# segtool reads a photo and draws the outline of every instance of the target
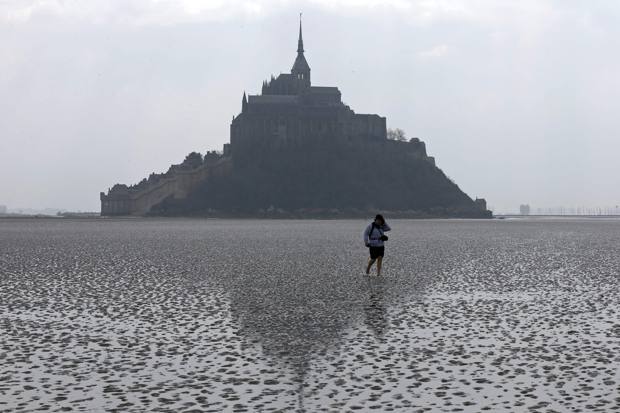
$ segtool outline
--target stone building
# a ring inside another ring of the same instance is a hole
[[[434,214],[487,215],[485,202],[481,199],[474,201],[465,194],[436,167],[434,158],[427,156],[425,143],[416,138],[406,141],[387,139],[386,118],[375,114],[357,114],[342,101],[340,90],[336,87],[312,85],[310,66],[305,58],[302,27],[300,20],[296,57],[289,73],[283,73],[262,83],[261,94],[249,95],[243,92],[241,111],[230,123],[230,142],[224,145],[223,152],[209,152],[204,156],[194,152],[188,155],[183,163],[171,166],[166,173],[151,175],[138,184],[130,186],[118,184],[100,195],[102,215],[139,215],[209,211],[231,212],[238,211],[260,211],[275,204],[294,211],[322,208],[333,210],[333,205],[356,205],[356,210],[368,203],[368,193],[383,194],[375,199],[386,200],[383,209],[406,211],[432,209]],[[381,174],[366,175],[368,163],[379,163],[385,166]]]
[[[257,147],[263,149],[274,146],[302,144],[305,139],[320,139],[326,137],[351,141],[386,140],[386,118],[375,114],[357,114],[341,101],[341,93],[337,87],[313,86],[311,80],[311,69],[305,57],[301,23],[300,21],[297,54],[290,73],[283,73],[263,83],[260,95],[243,95],[241,113],[233,119],[230,128],[230,141],[232,154],[241,156],[245,153],[252,154]]]

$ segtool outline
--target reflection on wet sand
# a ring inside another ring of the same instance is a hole
[[[369,277],[369,296],[367,305],[364,306],[365,323],[368,329],[374,334],[377,339],[382,339],[389,325],[389,321],[386,307],[384,301],[384,284],[382,283],[383,279],[375,280]]]

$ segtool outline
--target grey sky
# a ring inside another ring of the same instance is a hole
[[[242,92],[258,93],[262,82],[272,74],[289,71],[295,57],[298,11],[304,11],[304,43],[314,85],[340,86],[344,101],[357,112],[386,115],[389,127],[402,127],[408,135],[422,137],[438,165],[471,196],[485,197],[498,211],[517,210],[519,202],[539,206],[591,206],[620,204],[620,3],[616,0],[586,1],[405,0],[383,1],[363,0],[269,1],[124,0],[114,1],[0,0],[0,203],[13,207],[55,207],[76,210],[99,210],[98,194],[118,182],[131,184],[182,160],[188,152],[220,149],[227,140],[230,119],[239,112]]]

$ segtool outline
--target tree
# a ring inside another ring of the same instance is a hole
[[[402,142],[407,140],[405,132],[401,129],[399,128],[395,128],[397,129],[388,129],[387,132],[387,138],[391,140],[400,141]]]

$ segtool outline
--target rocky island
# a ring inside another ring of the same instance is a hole
[[[166,173],[152,174],[136,185],[115,184],[107,193],[101,193],[101,214],[105,216],[126,215],[253,217],[348,217],[366,216],[380,210],[392,217],[454,217],[485,218],[491,216],[484,199],[471,199],[435,165],[434,158],[427,155],[425,143],[418,139],[388,139],[385,117],[374,114],[358,114],[343,102],[338,87],[312,86],[310,66],[305,59],[301,25],[300,21],[297,54],[291,71],[264,81],[260,95],[243,95],[240,113],[234,117],[230,126],[230,143],[225,144],[222,152],[190,153],[182,163],[171,166]]]

